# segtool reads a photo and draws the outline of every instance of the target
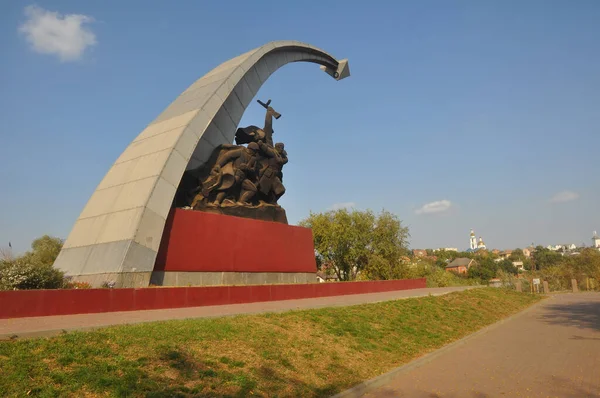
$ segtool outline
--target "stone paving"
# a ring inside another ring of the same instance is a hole
[[[244,314],[251,314],[328,307],[345,306],[431,295],[440,295],[468,289],[473,287],[447,287],[404,290],[378,293],[349,295],[317,298],[228,305],[137,311],[69,315],[5,319],[0,319],[0,340],[18,337],[22,338],[45,337],[59,334],[64,331],[93,329],[107,326],[177,319],[214,317]]]
[[[468,339],[465,343],[451,347],[430,361],[418,367],[407,367],[407,371],[400,370],[387,384],[369,392],[363,397],[409,397],[413,398],[458,397],[482,398],[487,397],[600,397],[600,293],[556,294],[535,307],[483,333]]]

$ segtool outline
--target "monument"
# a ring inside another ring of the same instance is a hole
[[[316,270],[308,262],[310,230],[287,225],[286,213],[276,202],[285,193],[282,168],[288,162],[284,146],[273,141],[273,120],[280,116],[268,102],[264,103],[267,114],[264,127],[237,128],[243,113],[267,78],[279,68],[291,62],[314,62],[337,81],[349,76],[348,60],[338,60],[314,46],[294,41],[280,41],[269,43],[223,63],[192,84],[132,141],[111,167],[83,209],[54,265],[74,278],[97,286],[113,281],[117,287],[146,287],[152,280],[158,284],[243,284],[285,282],[307,282]]]
[[[266,110],[265,124],[262,129],[254,125],[237,129],[235,136],[236,145],[226,144],[219,145],[205,164],[193,170],[188,171],[185,176],[186,184],[180,184],[178,191],[178,206],[188,206],[193,209],[207,212],[279,222],[287,224],[287,218],[284,210],[276,202],[285,192],[282,168],[289,161],[283,143],[273,143],[273,118],[278,119],[281,115],[270,106],[271,100],[266,103],[257,100]],[[196,187],[190,192],[190,184]],[[249,144],[244,146],[239,144]]]

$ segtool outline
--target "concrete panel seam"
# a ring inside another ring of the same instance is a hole
[[[236,128],[238,127],[238,123],[234,121],[230,114],[228,110],[223,107],[224,113],[227,114],[227,115],[229,119],[235,127]],[[228,96],[228,97],[224,99],[220,97],[217,93],[217,96],[221,99],[224,104],[230,96],[235,94],[235,90],[233,90]],[[229,139],[221,132],[225,139],[226,138],[229,142]]]
[[[115,211],[112,211],[88,217],[80,218],[77,219],[77,221],[90,219],[104,216],[112,214],[120,213],[130,211],[139,208],[144,207],[143,205],[139,205],[139,206],[130,207],[128,208]],[[77,246],[80,247],[82,246]]]
[[[144,210],[141,217],[142,218],[146,212],[147,212],[151,213],[157,217],[162,219],[166,221],[164,217],[161,216],[152,210],[146,207],[144,207]],[[139,223],[138,223],[134,232],[133,238],[130,240],[134,241],[136,236],[140,229],[141,222]],[[162,238],[162,232],[164,229],[164,222],[163,224],[160,237],[161,236]]]
[[[112,185],[105,188],[98,189],[96,190],[97,192],[102,191],[121,186],[144,180],[151,179],[155,178],[161,175],[161,173],[157,173],[159,174],[155,174],[141,178],[133,180],[128,181],[123,183]],[[91,216],[93,217],[89,217],[79,218],[80,219],[91,218],[96,216]],[[109,214],[113,212],[109,212],[107,213],[102,213],[98,215],[105,214]]]
[[[169,148],[167,148],[152,152],[127,160],[127,161],[131,161],[142,158],[146,156],[147,156],[162,152],[167,150],[171,151],[175,148],[173,147]],[[113,163],[116,164],[121,164],[126,162],[120,162],[118,163]]]

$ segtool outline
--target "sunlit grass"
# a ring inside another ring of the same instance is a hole
[[[540,298],[501,289],[486,288],[459,292],[437,297],[426,297],[355,306],[236,317],[161,322],[113,327],[91,332],[75,332],[48,339],[0,342],[0,396],[146,396],[150,397],[197,396],[275,396],[314,397],[329,396],[389,370],[527,307]]]

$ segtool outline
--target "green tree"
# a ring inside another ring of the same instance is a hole
[[[61,239],[47,235],[46,235],[34,240],[31,245],[32,250],[24,255],[30,257],[30,261],[35,264],[44,265],[53,265],[62,248],[63,242]]]
[[[52,266],[57,257],[62,247],[62,240],[46,235],[37,239],[32,242],[32,250],[17,258],[0,261],[0,289],[6,290],[21,289],[54,289],[62,287],[64,283],[64,273]]]
[[[537,246],[534,251],[533,255],[535,268],[539,270],[550,267],[555,266],[563,262],[564,257],[560,254],[552,251],[548,249],[541,246]]]
[[[486,257],[481,258],[477,259],[477,265],[471,266],[468,271],[468,277],[480,279],[482,282],[486,282],[495,277],[497,273],[499,268],[497,264],[490,258]]]
[[[510,256],[509,255],[509,260],[514,261],[524,261],[526,258],[524,254],[522,249],[518,248],[514,250],[513,250]]]
[[[503,271],[507,273],[514,274],[514,275],[518,274],[518,269],[513,264],[511,260],[506,259],[501,261],[498,264],[498,268]]]
[[[401,269],[400,257],[407,254],[408,228],[402,226],[398,217],[384,210],[377,216],[370,210],[365,211],[340,209],[322,213],[311,213],[308,218],[300,222],[300,225],[312,229],[315,246],[315,250],[323,263],[330,265],[340,280],[346,281],[355,279],[358,273],[366,270],[369,278],[380,279],[392,279],[402,274]],[[367,270],[370,263],[371,267]]]

